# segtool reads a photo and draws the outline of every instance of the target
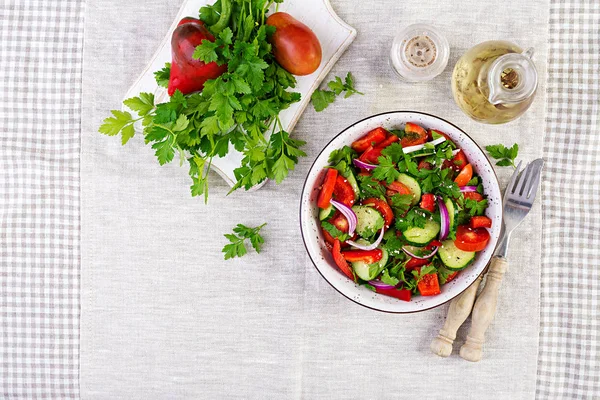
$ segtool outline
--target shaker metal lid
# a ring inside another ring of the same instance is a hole
[[[414,82],[430,80],[441,73],[447,66],[449,55],[449,45],[447,39],[435,28],[426,24],[415,24],[407,27],[400,32],[394,39],[390,55],[390,61],[393,68],[401,77],[408,81]]]

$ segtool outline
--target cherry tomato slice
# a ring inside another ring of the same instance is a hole
[[[466,192],[463,194],[465,199],[470,199],[478,201],[482,201],[484,198],[482,195],[476,192]]]
[[[374,250],[350,250],[342,252],[342,254],[346,261],[353,262],[357,262],[361,261],[368,264],[372,264],[381,260],[383,253],[381,249],[376,249]]]
[[[446,278],[446,282],[444,283],[449,283],[451,281],[458,275],[459,271],[455,271]]]
[[[431,263],[431,260],[427,259],[423,259],[411,258],[407,263],[405,267],[407,271],[410,270],[426,265]]]
[[[436,295],[441,293],[438,277],[437,273],[428,274],[424,275],[420,281],[417,286],[419,291],[422,296],[431,296]]]
[[[467,164],[460,172],[454,181],[460,187],[467,185],[470,180],[472,179],[473,173],[473,169],[471,164]]]
[[[479,228],[473,229],[465,225],[460,225],[457,230],[455,245],[460,250],[471,252],[475,252],[484,250],[490,239],[490,233],[484,228]]]
[[[445,160],[442,166],[442,168],[450,168],[458,172],[462,170],[468,163],[467,157],[466,156],[462,150],[461,150],[450,160]]]
[[[378,127],[369,132],[365,135],[359,139],[352,143],[351,147],[360,154],[369,148],[369,147],[373,147],[382,142],[388,137],[388,133],[383,127]]]
[[[398,181],[394,181],[391,183],[386,185],[387,188],[399,194],[403,195],[412,194],[412,193],[408,187],[402,183]]]
[[[443,243],[437,240],[432,240],[425,248],[429,250],[433,250],[434,247],[441,247]]]
[[[476,228],[491,228],[492,226],[492,220],[489,218],[485,216],[472,216],[470,222],[470,227],[475,229]]]
[[[345,216],[338,211],[337,210],[333,217],[329,220],[329,222],[342,232],[347,233],[349,229],[349,225],[348,221]]]
[[[341,252],[341,244],[339,240],[335,239],[333,246],[332,253],[334,260],[336,264],[345,275],[350,279],[354,281],[355,280],[353,272],[350,266],[343,256]]]
[[[332,168],[328,168],[326,173],[325,178],[318,197],[317,203],[318,207],[325,209],[330,206],[330,201],[332,197],[338,174],[338,171]]]
[[[405,127],[405,137],[401,139],[401,143],[402,147],[407,147],[427,143],[428,135],[426,130],[420,126],[414,123],[408,122]]]
[[[424,169],[428,170],[432,170],[433,169],[433,165],[423,159],[418,163],[418,167],[416,167],[420,170]]]
[[[422,195],[420,205],[421,208],[431,212],[433,213],[435,210],[435,204],[436,206],[435,200],[435,196],[430,193],[426,193]]]
[[[382,148],[376,147],[375,148],[370,146],[358,159],[362,161],[371,164],[378,164],[378,159],[381,155]]]
[[[333,245],[336,239],[331,236],[325,229],[322,229],[322,232],[325,240],[328,244]]]
[[[384,149],[390,145],[400,140],[398,136],[391,134],[389,137],[375,147],[379,148]]]
[[[353,189],[347,179],[340,175],[337,175],[336,181],[333,192],[333,198],[337,201],[349,207],[353,205],[355,201],[355,194]]]
[[[404,289],[391,289],[378,288],[376,287],[375,289],[377,293],[381,294],[400,299],[400,300],[407,301],[407,302],[411,300],[411,296],[412,294],[410,290]]]
[[[374,198],[368,198],[362,202],[363,205],[367,205],[371,206],[377,210],[383,216],[386,226],[389,227],[393,221],[394,215],[393,211],[387,202],[380,199]]]

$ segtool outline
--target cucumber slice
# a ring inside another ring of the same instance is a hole
[[[320,209],[319,214],[319,220],[322,221],[327,219],[333,216],[335,212],[334,206],[330,204],[327,208],[324,209]]]
[[[366,206],[357,205],[352,208],[356,215],[358,220],[357,224],[356,231],[360,236],[365,237],[370,237],[380,230],[384,225],[384,220],[381,214],[373,208]]]
[[[421,194],[421,189],[419,184],[417,180],[406,174],[401,173],[397,179],[401,183],[407,186],[410,190],[413,197],[411,204],[415,205],[420,202]]]
[[[440,230],[440,224],[430,219],[426,221],[424,228],[412,227],[407,230],[402,232],[405,239],[412,244],[419,246],[425,245],[435,238],[438,234]]]
[[[389,257],[388,253],[385,249],[381,249],[382,251],[382,256],[381,260],[376,263],[370,264],[360,261],[351,263],[355,273],[361,279],[365,281],[369,281],[374,279],[382,272],[386,265]]]
[[[442,243],[442,247],[439,249],[438,253],[441,260],[447,269],[454,271],[461,270],[467,267],[470,263],[474,261],[476,252],[469,252],[463,251],[457,248],[452,240],[447,240]]]
[[[347,173],[343,176],[347,179],[348,182],[351,186],[355,194],[355,199],[358,199],[360,192],[360,190],[356,179],[353,173],[348,169]]]
[[[454,231],[456,228],[455,223],[457,219],[458,211],[458,210],[454,203],[451,199],[447,198],[444,202],[448,211],[449,216],[449,220],[450,232]]]

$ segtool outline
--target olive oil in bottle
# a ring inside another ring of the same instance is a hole
[[[485,123],[494,124],[502,124],[513,120],[521,116],[530,106],[534,99],[537,86],[537,71],[532,60],[533,50],[529,49],[525,52],[519,47],[509,42],[503,41],[489,41],[477,45],[466,52],[458,61],[454,69],[452,80],[452,89],[456,103],[466,114],[475,120]]]

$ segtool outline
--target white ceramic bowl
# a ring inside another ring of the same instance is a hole
[[[312,261],[323,278],[345,297],[361,305],[376,310],[395,313],[408,313],[422,311],[436,307],[451,300],[469,287],[484,270],[492,256],[500,235],[502,216],[502,205],[501,194],[497,177],[489,160],[479,146],[464,132],[456,126],[438,117],[424,113],[408,111],[398,111],[376,115],[355,123],[333,138],[316,159],[307,176],[303,190],[300,207],[300,218],[301,230],[305,246]],[[493,220],[490,243],[484,251],[478,253],[475,262],[459,274],[457,278],[442,287],[442,293],[435,296],[416,296],[409,302],[378,294],[356,284],[345,276],[336,266],[322,236],[318,219],[316,201],[323,178],[324,167],[328,165],[328,156],[334,150],[350,144],[374,128],[381,126],[391,129],[396,128],[403,128],[406,122],[414,122],[426,128],[438,130],[448,134],[451,138],[465,153],[477,173],[482,179],[485,193],[489,201],[489,206],[485,214]]]

